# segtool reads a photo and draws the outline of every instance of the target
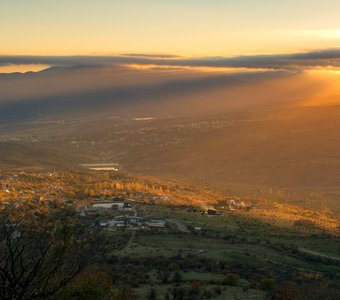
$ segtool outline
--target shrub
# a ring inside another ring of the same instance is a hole
[[[232,273],[230,273],[226,275],[223,281],[223,284],[226,285],[235,286],[239,283],[240,277],[238,274]]]
[[[182,274],[179,272],[175,272],[173,276],[173,282],[178,283],[182,280]]]
[[[275,280],[270,278],[266,278],[266,279],[261,280],[260,285],[260,289],[267,291],[273,289],[275,285]]]
[[[156,300],[157,298],[157,294],[155,289],[153,288],[152,287],[149,291],[147,299],[150,300]]]

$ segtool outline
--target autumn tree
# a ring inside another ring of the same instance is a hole
[[[88,261],[86,245],[74,238],[71,228],[64,225],[60,225],[52,228],[48,227],[46,220],[37,220],[22,211],[10,209],[6,209],[0,212],[0,298],[6,300],[46,299],[52,296],[67,285],[72,279],[82,271]]]

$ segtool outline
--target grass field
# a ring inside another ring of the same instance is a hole
[[[142,284],[135,287],[134,291],[139,299],[149,299],[151,293],[162,299],[168,295],[175,293],[176,289],[189,293],[199,293],[201,299],[265,299],[269,291],[261,288],[261,282],[267,278],[276,278],[278,273],[282,277],[292,278],[297,276],[307,281],[311,278],[327,278],[331,273],[335,278],[340,276],[340,263],[324,258],[331,257],[338,257],[340,241],[336,236],[311,233],[303,230],[281,227],[277,224],[271,224],[240,214],[231,214],[220,216],[207,216],[200,213],[190,212],[183,208],[158,205],[139,205],[137,210],[139,215],[163,218],[179,222],[188,229],[189,233],[171,231],[167,230],[155,232],[135,232],[128,247],[118,253],[114,253],[121,261],[132,260],[132,264],[140,263],[151,268],[147,276],[149,280],[147,284]],[[240,281],[234,286],[223,283],[227,272],[240,274]],[[297,249],[301,248],[314,251],[326,257],[309,256]],[[160,274],[165,270],[169,270],[169,280],[163,283]],[[174,281],[175,272],[180,274],[180,281]],[[193,229],[200,226],[199,231]]]

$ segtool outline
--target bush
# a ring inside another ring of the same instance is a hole
[[[298,219],[300,220],[296,220],[294,223],[295,226],[310,227],[315,227],[315,223],[311,220],[307,219]]]
[[[270,278],[266,278],[268,279],[263,279],[260,284],[260,289],[267,291],[273,289],[275,285],[275,280]]]
[[[182,281],[182,274],[179,272],[175,272],[173,276],[172,282],[173,281],[175,283],[180,283],[178,282]]]
[[[201,293],[201,289],[203,284],[201,281],[197,280],[193,280],[190,285],[189,288],[189,294],[192,295],[199,295]]]
[[[304,299],[303,291],[299,288],[298,287],[295,283],[291,282],[284,282],[280,287],[278,290],[275,298],[278,300],[300,300]]]
[[[155,289],[153,288],[152,287],[149,291],[147,299],[150,300],[156,300],[157,298],[157,294]]]
[[[133,300],[134,298],[132,289],[128,286],[122,285],[120,285],[116,287],[115,292],[112,299],[115,300]]]
[[[226,275],[223,281],[223,284],[226,285],[235,286],[239,283],[240,277],[238,274],[232,273],[230,273]]]
[[[222,288],[220,286],[216,286],[214,289],[214,290],[217,295],[221,295],[222,293]]]
[[[257,289],[258,285],[258,283],[254,280],[250,280],[249,287],[251,289]]]

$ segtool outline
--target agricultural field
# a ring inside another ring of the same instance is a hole
[[[298,227],[301,231],[305,231],[308,233],[318,233],[323,232],[327,233],[340,234],[340,222],[336,219],[332,217],[325,214],[303,209],[289,205],[281,205],[275,202],[272,207],[268,208],[264,208],[260,207],[252,209],[246,213],[243,211],[239,211],[235,212],[236,214],[243,215],[259,219],[275,226],[281,227],[285,227],[289,228]]]
[[[242,214],[232,214],[217,216],[207,216],[198,211],[194,212],[184,208],[158,205],[138,205],[137,210],[139,215],[166,218],[172,225],[175,220],[179,225],[176,232],[163,231],[155,232],[137,232],[132,236],[128,246],[118,253],[111,253],[116,260],[132,263],[143,263],[147,268],[148,284],[144,283],[133,289],[140,299],[148,299],[151,292],[161,298],[173,293],[175,288],[186,290],[191,290],[194,284],[196,292],[206,296],[201,299],[255,299],[264,299],[270,291],[260,287],[262,282],[268,280],[279,281],[283,278],[293,278],[308,281],[312,278],[325,281],[328,276],[340,277],[340,263],[339,258],[340,240],[334,235],[326,235],[295,228],[284,227]],[[241,278],[236,285],[229,285],[224,281],[228,273],[236,274]],[[168,277],[165,283],[162,273],[164,269],[168,270]],[[173,280],[176,275],[180,278],[177,283]],[[313,251],[313,255],[308,255],[306,251]]]

